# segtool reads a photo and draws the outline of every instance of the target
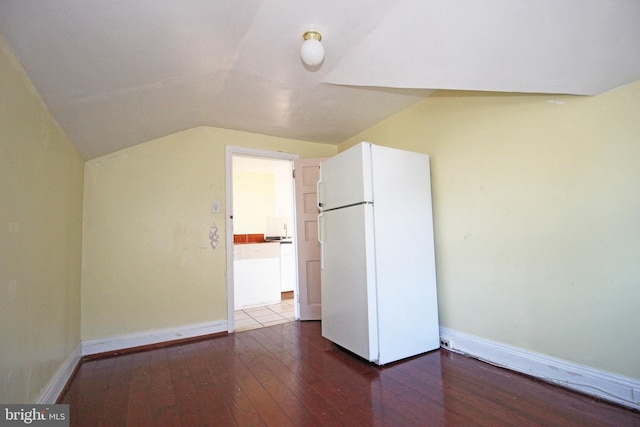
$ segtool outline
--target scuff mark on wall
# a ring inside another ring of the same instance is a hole
[[[9,280],[7,288],[8,297],[9,301],[13,301],[16,299],[17,295],[18,284],[18,280],[14,278],[13,278]]]

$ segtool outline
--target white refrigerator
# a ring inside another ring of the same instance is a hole
[[[322,335],[339,346],[369,361],[382,365],[439,348],[439,333],[429,160],[427,155],[362,142],[321,163],[318,187],[318,205],[321,210],[318,221],[318,239],[321,245],[321,279]]]

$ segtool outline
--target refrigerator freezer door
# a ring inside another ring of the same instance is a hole
[[[322,223],[324,266],[322,270],[322,335],[326,338],[354,353],[370,361],[378,361],[378,348],[377,317],[375,289],[375,260],[373,243],[373,208],[369,203],[345,208],[324,212],[321,219]]]
[[[321,211],[346,206],[357,203],[373,201],[371,178],[371,144],[363,142],[344,151],[320,164],[320,180],[318,184],[318,200]]]

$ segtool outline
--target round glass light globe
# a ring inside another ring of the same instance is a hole
[[[301,57],[304,62],[305,63],[310,66],[317,66],[323,61],[324,57],[324,50],[323,46],[321,42],[315,39],[308,39],[303,42],[301,49]]]

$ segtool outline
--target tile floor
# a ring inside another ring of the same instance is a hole
[[[235,332],[253,329],[289,322],[294,320],[294,299],[283,299],[280,303],[266,306],[241,309],[234,312],[235,322]]]

